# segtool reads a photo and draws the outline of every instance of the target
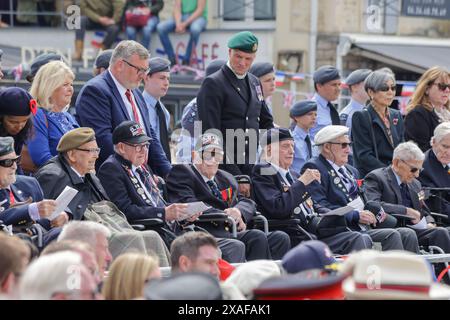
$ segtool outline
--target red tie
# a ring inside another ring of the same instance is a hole
[[[140,124],[139,114],[138,113],[137,108],[135,104],[133,99],[132,98],[132,94],[130,90],[128,88],[125,93],[126,96],[131,105],[133,114],[134,120],[136,123]]]

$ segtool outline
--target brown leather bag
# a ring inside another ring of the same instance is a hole
[[[38,168],[37,167],[32,160],[27,147],[28,146],[24,145],[23,146],[21,153],[21,159],[20,166],[24,172],[25,173],[34,173],[36,172]]]

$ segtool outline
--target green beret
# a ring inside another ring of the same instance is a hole
[[[4,137],[0,137],[0,156],[3,156],[8,154],[14,152],[14,140],[12,137],[8,136]]]
[[[257,51],[258,47],[258,40],[254,34],[252,32],[248,31],[243,31],[234,35],[229,39],[228,43],[228,47],[231,49],[236,49],[249,53],[254,53]]]
[[[81,127],[72,130],[64,134],[61,138],[58,144],[57,149],[58,152],[64,152],[78,148],[82,145],[88,142],[95,140],[95,133],[93,129],[85,127]]]

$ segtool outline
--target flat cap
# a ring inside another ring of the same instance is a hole
[[[226,61],[224,60],[216,59],[209,63],[205,71],[205,77],[209,76],[219,70],[222,66],[226,64]]]
[[[257,51],[258,47],[258,40],[257,38],[252,32],[248,31],[243,31],[233,35],[229,40],[228,43],[228,48],[232,49],[236,49],[249,53],[254,53]]]
[[[285,128],[274,128],[267,130],[262,136],[260,142],[262,148],[273,143],[280,142],[286,140],[294,140],[294,139],[289,129]]]
[[[330,65],[326,65],[319,68],[314,72],[313,77],[314,83],[318,83],[322,84],[338,79],[340,79],[340,75],[338,70],[334,67]]]
[[[373,70],[367,69],[358,69],[352,72],[351,72],[345,80],[345,84],[349,86],[357,84],[364,81],[367,77],[372,71]]]
[[[299,117],[304,115],[311,111],[316,111],[317,109],[317,104],[315,101],[309,100],[305,100],[303,101],[297,102],[291,107],[290,112],[290,116],[293,117]]]
[[[325,144],[326,143],[331,142],[335,139],[341,136],[348,134],[349,130],[349,128],[345,126],[337,125],[330,125],[323,128],[315,135],[314,142],[316,146]]]
[[[35,114],[37,109],[37,103],[27,91],[19,87],[9,87],[5,89],[0,91],[0,115],[17,116],[27,116],[31,113]]]
[[[45,53],[36,57],[32,62],[30,68],[30,72],[26,77],[26,79],[30,82],[32,82],[36,74],[41,67],[51,61],[60,60],[62,60],[62,56],[60,54],[54,53]]]
[[[259,63],[254,63],[251,67],[249,71],[251,73],[257,77],[261,77],[267,74],[275,72],[274,66],[272,63],[266,62],[257,62]]]
[[[95,131],[91,128],[85,127],[81,127],[69,131],[62,136],[57,146],[57,152],[64,152],[75,149],[88,142],[95,140]]]
[[[3,156],[8,154],[14,152],[14,140],[12,137],[8,136],[4,137],[0,137],[0,156]]]
[[[120,125],[115,128],[112,136],[113,144],[116,144],[120,142],[127,142],[133,144],[138,144],[150,141],[153,139],[146,135],[144,131],[139,124],[134,121],[123,121]]]
[[[148,75],[151,75],[158,72],[170,72],[170,69],[171,65],[170,61],[164,58],[160,57],[156,57],[149,59],[149,68]]]
[[[223,145],[222,141],[218,135],[211,133],[205,133],[198,138],[195,147],[195,151],[200,152],[198,151],[203,151],[207,149],[217,148],[223,150]]]
[[[111,58],[113,51],[113,49],[107,49],[109,50],[105,50],[99,53],[96,58],[94,64],[95,68],[103,68],[107,69],[109,66]]]

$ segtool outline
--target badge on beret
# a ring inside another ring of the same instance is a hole
[[[256,52],[258,47],[257,43],[255,43],[252,48],[252,51],[255,52]]]
[[[264,99],[264,98],[261,87],[262,86],[256,85],[255,88],[257,92],[257,94],[259,101],[263,101]]]

